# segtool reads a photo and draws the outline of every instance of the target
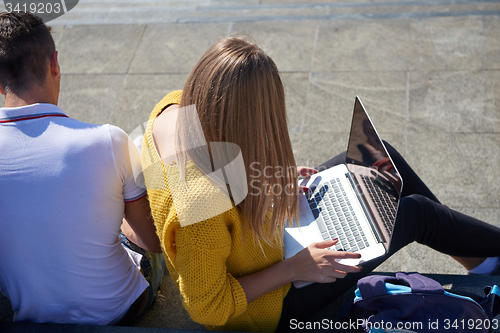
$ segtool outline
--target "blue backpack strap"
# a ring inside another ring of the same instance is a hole
[[[395,277],[399,280],[405,281],[409,285],[412,290],[412,293],[418,293],[439,294],[444,294],[444,288],[436,281],[430,278],[421,275],[417,273],[411,273],[407,274],[407,273],[398,272]]]
[[[498,286],[494,285],[493,287],[489,286],[485,286],[485,292],[487,296],[479,303],[483,309],[488,317],[488,318],[492,319],[497,316],[500,312],[500,291]]]
[[[487,295],[492,294],[493,294],[500,297],[500,289],[497,284],[493,286],[486,286],[485,288],[485,292]]]

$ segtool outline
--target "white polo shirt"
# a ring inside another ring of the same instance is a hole
[[[119,235],[125,202],[139,199],[145,195],[145,190],[136,183],[133,170],[139,166],[138,154],[131,154],[128,136],[119,128],[109,125],[94,125],[71,119],[57,106],[49,104],[36,104],[18,108],[0,108],[0,290],[11,301],[16,321],[89,324],[106,325],[124,313],[149,284],[121,245]]]

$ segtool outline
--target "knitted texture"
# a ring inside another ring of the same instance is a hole
[[[283,300],[290,287],[290,283],[248,304],[245,294],[237,278],[259,271],[283,260],[283,244],[280,238],[269,244],[257,241],[248,227],[243,237],[243,218],[240,210],[221,199],[223,194],[220,188],[211,181],[189,160],[186,164],[185,183],[179,181],[179,171],[177,165],[164,165],[157,151],[152,134],[154,121],[164,108],[171,104],[179,104],[182,91],[174,91],[166,96],[152,111],[146,131],[142,151],[143,167],[152,213],[170,274],[182,294],[184,305],[193,320],[205,325],[209,329],[241,331],[250,331],[271,332],[275,330],[280,319]],[[181,227],[182,216],[198,219],[204,216],[212,216],[199,222]]]

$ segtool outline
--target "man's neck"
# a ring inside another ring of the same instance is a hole
[[[45,103],[57,105],[57,99],[50,96],[54,94],[49,93],[44,89],[40,87],[36,87],[27,90],[23,93],[19,95],[9,91],[5,95],[5,100],[4,107],[20,107],[34,104],[39,103]]]

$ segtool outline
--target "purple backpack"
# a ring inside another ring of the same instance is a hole
[[[498,313],[500,292],[498,286],[489,287],[485,289],[488,296],[478,303],[471,298],[450,293],[446,291],[437,281],[416,273],[407,274],[399,272],[396,277],[375,275],[364,277],[358,281],[358,288],[355,292],[355,297],[352,310],[357,313],[358,320],[364,321],[362,325],[366,332],[427,332],[488,332],[492,329],[500,328],[500,321],[494,318]]]

